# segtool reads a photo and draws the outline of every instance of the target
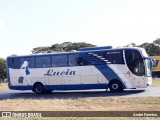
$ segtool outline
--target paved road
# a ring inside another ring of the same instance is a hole
[[[0,91],[0,99],[7,99],[24,98],[31,98],[35,99],[40,98],[64,98],[79,97],[110,97],[108,96],[114,97],[112,96],[118,97],[116,96],[126,97],[135,96],[133,97],[146,96],[160,96],[160,87],[149,87],[145,89],[126,90],[124,92],[116,93],[112,93],[108,91],[107,92],[103,90],[81,91],[57,91],[50,93],[52,94],[48,94],[38,95],[36,94],[31,91],[24,91],[10,90],[6,90]]]

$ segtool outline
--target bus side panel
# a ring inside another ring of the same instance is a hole
[[[21,69],[9,69],[10,75],[10,80],[12,88],[13,89],[20,89],[24,90],[25,88],[28,89],[31,89],[31,87],[29,87],[27,88],[27,86],[32,86],[37,82],[41,82],[45,87],[47,90],[47,86],[51,86],[54,88],[49,88],[51,89],[55,89],[54,87],[55,87],[56,86],[56,90],[58,85],[62,90],[64,86],[64,90],[65,89],[69,87],[65,87],[71,85],[73,88],[73,85],[79,85],[77,86],[77,90],[78,88],[83,89],[88,89],[85,87],[91,88],[98,88],[102,86],[102,88],[106,87],[106,86],[108,82],[104,75],[95,67],[93,66],[77,66],[75,67],[66,67],[48,68],[28,68],[29,74],[27,74]],[[80,87],[78,87],[80,85],[84,85]],[[99,84],[104,84],[102,85],[98,85]],[[61,87],[59,86],[62,85]],[[22,88],[23,86],[24,88]],[[97,87],[96,86],[97,84]]]
[[[127,66],[126,68],[126,65],[121,64],[123,65],[117,64],[113,64],[109,65],[110,67],[110,69],[111,67],[114,72],[115,70],[115,72],[119,77],[121,80],[122,84],[124,84],[126,88],[132,88],[133,87],[132,84],[132,74],[129,70]]]
[[[76,85],[81,84],[79,85],[84,84],[102,84],[103,80],[103,76],[99,70],[98,70],[93,66],[78,66],[76,67],[72,67],[68,68],[70,67],[57,68],[53,68],[53,71],[67,71],[65,70],[69,69],[71,73],[73,70],[75,73],[74,75],[70,74],[72,75],[57,75],[49,76],[48,79],[48,84],[46,85],[67,85],[78,84]],[[105,85],[107,82],[106,78],[104,81]]]
[[[91,85],[104,84],[108,84],[109,82],[103,74],[94,66],[75,66],[77,67],[72,67],[46,68],[30,68],[29,70],[30,74],[26,75],[21,69],[9,69],[10,77],[10,81],[12,86],[33,86],[36,82],[40,82],[44,85],[47,86],[62,85],[83,85],[87,84],[86,85],[85,87],[90,84]],[[132,78],[131,73],[128,73],[128,70],[129,71],[125,65],[121,65],[111,64],[109,66],[119,77],[122,81],[122,82],[126,87],[127,88],[132,88]],[[114,80],[114,75],[113,78]],[[51,88],[54,89],[56,88]]]
[[[48,78],[45,77],[43,72],[42,69],[29,69],[30,73],[31,74],[25,75],[27,74],[24,74],[23,70],[19,69],[13,69],[9,68],[10,80],[10,86],[32,86],[35,84],[33,83],[40,82],[45,85],[47,81]]]
[[[47,90],[82,90],[97,89],[108,89],[108,85],[106,84],[78,84],[80,85],[76,84],[71,84],[73,85],[46,85],[45,88]]]
[[[13,86],[26,86],[27,84],[27,83],[26,79],[22,73],[23,72],[19,69],[13,69],[9,68],[10,78],[10,85]]]
[[[81,82],[79,83],[84,84],[102,84],[103,82],[103,75],[96,67],[92,66],[85,66],[81,67],[78,67],[79,71],[79,74]],[[106,80],[105,78],[104,84],[107,84],[108,82],[107,78]]]
[[[144,76],[137,76],[132,73],[125,65],[117,65],[119,64],[115,65],[116,64],[112,65],[114,64],[110,65],[109,65],[112,69],[113,70],[114,70],[121,80],[122,82],[126,87],[127,88],[143,88],[148,87],[145,85],[147,85],[145,81],[146,81]]]
[[[48,76],[48,80],[47,85],[64,85],[65,84],[65,80],[63,76],[53,76],[55,77],[51,76]]]
[[[109,82],[103,74],[94,66],[79,66],[75,67],[48,68],[43,68],[29,69],[30,74],[26,75],[22,70],[18,69],[9,69],[10,73],[11,83],[12,86],[32,86],[35,84],[33,83],[39,82],[43,83],[45,86],[60,85],[83,85],[104,84],[108,84]],[[125,85],[128,88],[132,88],[131,83],[131,76],[126,72],[128,71],[125,65],[109,65],[112,69],[119,77]],[[113,78],[114,80],[114,75]]]

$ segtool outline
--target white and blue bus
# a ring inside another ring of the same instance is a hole
[[[84,48],[79,51],[65,52],[61,52],[50,54],[36,54],[24,56],[11,56],[7,57],[7,64],[8,84],[10,89],[21,90],[31,90],[38,94],[46,93],[50,93],[54,90],[77,90],[98,89],[107,89],[109,88],[111,92],[118,92],[124,89],[137,88],[145,88],[152,83],[151,66],[151,62],[147,55],[145,50],[143,48],[131,47],[133,48],[126,47],[128,48],[112,48],[110,45],[105,47]]]

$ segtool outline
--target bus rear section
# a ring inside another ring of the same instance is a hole
[[[152,75],[153,77],[157,77],[160,78],[160,61],[159,63],[160,59],[160,56],[149,56],[154,59],[156,63],[155,64],[152,69]]]

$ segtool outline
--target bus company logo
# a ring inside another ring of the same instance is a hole
[[[54,71],[53,69],[49,69],[46,74],[43,75],[48,76],[58,76],[71,75],[75,75],[76,73],[76,71],[71,71],[73,70],[68,69],[65,71]]]
[[[8,117],[6,118],[11,117],[12,117],[11,112],[2,112],[2,117]]]

